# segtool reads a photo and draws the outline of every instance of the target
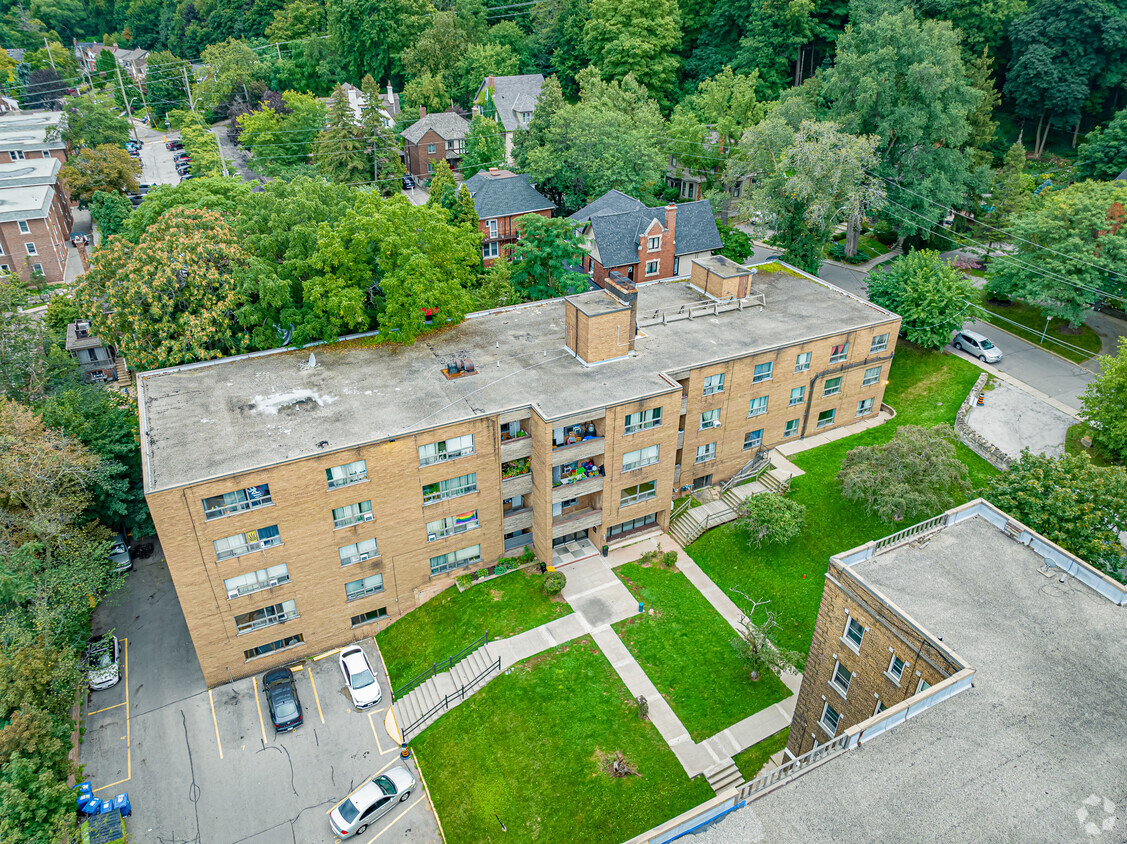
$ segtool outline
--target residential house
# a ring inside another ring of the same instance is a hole
[[[452,111],[431,114],[427,114],[425,108],[420,107],[421,118],[401,133],[405,141],[405,167],[407,174],[427,181],[434,173],[437,162],[444,159],[455,169],[463,156],[465,138],[469,128],[469,122],[459,114]]]
[[[113,52],[115,48],[99,42],[83,42],[75,40],[74,45],[75,56],[81,72],[85,74],[92,74],[97,71],[96,64],[97,58],[101,51],[107,49]]]
[[[14,161],[0,158],[0,270],[12,272],[27,281],[33,272],[42,272],[48,284],[64,281],[68,251],[67,243],[73,224],[70,196],[58,175],[62,164],[56,157],[48,156]]]
[[[506,159],[511,161],[514,133],[527,130],[540,95],[544,79],[541,73],[509,76],[487,76],[479,87],[474,99],[473,112],[497,120],[504,133]]]
[[[138,374],[137,381],[145,494],[206,681],[214,685],[317,654],[366,635],[415,608],[474,568],[531,547],[540,560],[558,565],[597,555],[601,546],[628,542],[667,527],[675,489],[730,480],[773,445],[841,427],[879,411],[900,323],[898,316],[801,272],[777,264],[758,268],[743,300],[708,296],[683,281],[635,286],[621,276],[609,279],[606,289],[479,314],[413,345],[330,343],[310,351],[281,349]]]
[[[114,54],[116,61],[121,67],[134,81],[139,83],[144,80],[146,74],[149,51],[141,49],[124,50],[117,47]]]
[[[534,188],[530,176],[496,168],[480,171],[464,183],[473,198],[483,238],[482,256],[486,267],[496,260],[505,246],[515,242],[519,236],[519,217],[532,213],[549,218],[556,206]]]
[[[709,202],[703,200],[652,208],[618,190],[613,190],[571,215],[570,219],[580,224],[588,254],[583,268],[600,287],[612,271],[617,271],[636,283],[674,278],[688,273],[692,259],[706,257],[723,246]]]
[[[67,325],[65,348],[79,363],[79,371],[85,380],[95,383],[112,383],[119,382],[123,385],[129,381],[129,373],[124,359],[112,344],[104,344],[97,336],[90,334],[90,323],[86,321],[77,321]]]
[[[401,109],[399,96],[393,89],[389,80],[385,94],[381,93],[380,98],[381,102],[379,111],[383,125],[388,128],[394,127]],[[358,125],[361,121],[363,109],[368,98],[361,89],[348,83],[343,83],[342,88],[352,111],[353,119]]]

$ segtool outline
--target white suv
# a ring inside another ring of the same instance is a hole
[[[1001,361],[1003,356],[1002,351],[995,346],[989,339],[979,333],[971,331],[962,331],[955,334],[952,343],[956,349],[964,351],[985,362],[992,363],[997,363]]]

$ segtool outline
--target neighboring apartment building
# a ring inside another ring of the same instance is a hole
[[[520,235],[518,218],[529,213],[551,218],[555,205],[535,189],[528,174],[515,174],[510,171],[492,168],[479,172],[464,183],[473,198],[483,238],[482,255],[485,265],[489,266],[500,256],[504,247],[516,241]]]
[[[128,382],[129,376],[124,357],[120,355],[112,344],[103,344],[99,337],[90,333],[90,322],[81,320],[67,325],[65,348],[79,362],[79,370],[84,380],[95,383],[112,383],[120,381],[123,385]]]
[[[61,166],[58,159],[49,155],[44,158],[27,158],[17,161],[6,161],[0,157],[0,270],[13,272],[25,281],[30,280],[32,272],[42,272],[48,284],[64,281],[67,258],[67,241],[73,226],[73,217],[68,193],[57,176]]]
[[[405,141],[405,168],[408,175],[428,181],[434,174],[437,162],[444,159],[455,169],[463,156],[465,138],[470,123],[459,114],[451,111],[427,115],[424,108],[420,108],[421,118],[401,133]]]
[[[611,272],[618,272],[637,283],[687,276],[692,260],[706,257],[723,246],[709,202],[705,201],[675,204],[652,208],[618,190],[613,190],[571,215],[570,219],[579,224],[587,253],[583,268],[597,285],[602,286]]]
[[[413,346],[333,344],[316,347],[313,367],[308,350],[266,352],[137,375],[146,496],[206,680],[214,684],[317,653],[367,634],[414,608],[478,565],[531,547],[543,562],[595,555],[600,547],[667,526],[674,490],[682,484],[723,481],[742,470],[763,447],[851,422],[879,411],[900,321],[896,315],[793,269],[758,271],[744,299],[710,298],[683,282],[635,286],[619,278],[608,279],[608,289],[476,315]]]
[[[535,110],[544,81],[542,73],[510,76],[487,76],[479,87],[474,99],[473,112],[496,120],[504,133],[506,159],[512,161],[514,132],[527,130]]]
[[[0,162],[54,157],[65,165],[67,158],[65,144],[57,128],[64,115],[57,111],[15,111],[0,113]]]
[[[775,844],[804,844],[858,840],[932,842],[1027,841],[1031,842],[1124,841],[1123,797],[1126,793],[1123,680],[1127,673],[1127,649],[1121,647],[1127,627],[1127,589],[980,498],[893,535],[832,557],[825,578],[825,589],[789,736],[788,753],[799,758],[733,791],[740,816],[732,824]]]

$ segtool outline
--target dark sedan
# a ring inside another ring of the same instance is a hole
[[[263,677],[263,688],[272,722],[276,732],[289,732],[303,723],[303,714],[292,672],[289,668],[279,668],[267,672]]]

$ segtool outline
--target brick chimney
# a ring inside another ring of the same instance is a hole
[[[672,248],[675,244],[675,237],[677,209],[677,205],[673,203],[665,205],[665,215],[664,224],[666,231],[665,238],[668,238],[668,245],[671,249],[670,254],[672,256]],[[666,245],[663,238],[663,246]]]
[[[637,328],[637,306],[638,292],[634,283],[617,271],[611,271],[605,283],[605,290],[625,305],[629,306],[630,310],[629,321],[629,351],[634,351]]]
[[[420,118],[424,118],[427,114],[427,111],[425,106],[420,105],[419,110]]]

